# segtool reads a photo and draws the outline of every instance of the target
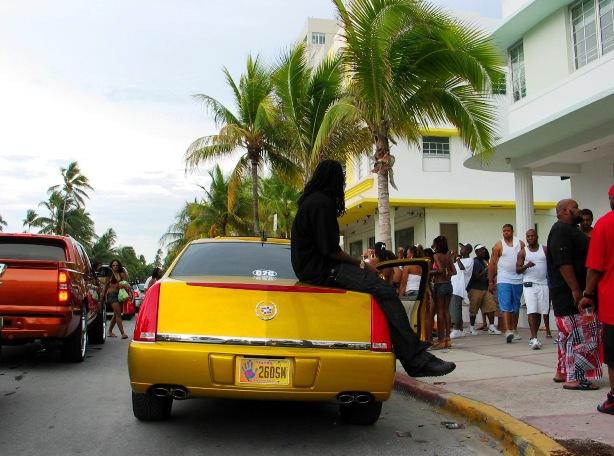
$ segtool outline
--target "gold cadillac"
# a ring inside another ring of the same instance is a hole
[[[370,295],[331,288],[312,286],[298,282],[290,263],[290,245],[288,240],[251,238],[217,238],[194,241],[185,248],[158,283],[149,289],[138,316],[128,355],[134,415],[141,420],[163,420],[170,416],[173,400],[201,397],[305,401],[331,401],[338,404],[342,420],[356,424],[372,424],[378,420],[383,402],[389,398],[394,383],[396,361],[392,350],[386,318]],[[424,307],[419,302],[410,309],[415,322]],[[426,260],[401,260],[405,262],[422,262],[428,267]]]

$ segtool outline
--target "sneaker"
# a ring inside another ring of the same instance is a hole
[[[430,377],[441,376],[446,375],[453,371],[456,367],[455,363],[451,362],[444,361],[434,356],[432,356],[428,363],[419,371],[411,375],[413,377]]]
[[[453,329],[450,334],[450,338],[453,339],[461,337],[464,337],[465,335],[464,331],[460,330]]]
[[[522,338],[519,334],[517,330],[513,332],[513,339],[516,340],[522,340]]]
[[[511,343],[514,338],[514,334],[513,332],[508,330],[505,335],[506,341],[507,343]]]
[[[490,326],[488,330],[488,334],[497,335],[499,335],[503,333],[497,329],[494,325],[490,325]]]
[[[542,346],[541,342],[536,338],[534,338],[529,341],[529,346],[534,350],[540,349]]]
[[[604,403],[597,406],[597,410],[600,412],[614,415],[614,396],[612,393],[608,393],[606,401]]]
[[[476,330],[474,326],[470,326],[469,328],[470,332],[470,334],[474,336],[478,336],[479,335],[479,331]]]

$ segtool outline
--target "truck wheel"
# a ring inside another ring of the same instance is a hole
[[[340,405],[339,408],[341,419],[348,424],[365,425],[371,425],[378,421],[382,408],[382,402],[377,402],[373,401],[365,404],[355,403]]]
[[[149,392],[145,393],[137,393],[133,391],[132,395],[133,413],[136,418],[142,421],[160,421],[168,419],[170,415],[172,407],[173,399],[171,396],[159,397]]]
[[[86,309],[82,309],[82,312],[79,325],[72,335],[65,339],[64,339],[60,350],[62,359],[69,362],[80,362],[84,361],[87,348],[88,337],[87,336],[87,332]]]
[[[106,340],[106,331],[107,325],[106,316],[103,310],[101,310],[96,317],[92,325],[88,330],[88,337],[89,341],[93,344],[104,344]]]

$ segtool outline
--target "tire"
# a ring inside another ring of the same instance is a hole
[[[88,330],[88,337],[89,341],[93,344],[104,344],[106,340],[106,334],[107,322],[106,315],[101,310],[97,315],[92,325]]]
[[[340,416],[343,421],[349,424],[362,425],[371,425],[377,422],[380,416],[382,408],[382,402],[368,402],[370,403],[362,404],[355,403],[340,405],[339,408]]]
[[[60,349],[62,360],[70,362],[82,362],[84,361],[88,343],[88,336],[86,316],[86,309],[83,307],[79,325],[72,335],[65,339],[64,340]]]
[[[136,418],[142,421],[160,421],[168,419],[170,416],[173,402],[173,398],[171,396],[161,397],[156,396],[149,392],[145,393],[140,393],[132,392],[133,413]]]

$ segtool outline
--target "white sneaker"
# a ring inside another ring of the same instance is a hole
[[[514,336],[513,334],[513,339],[516,340],[522,340],[522,338],[519,334],[517,330],[513,332]]]
[[[469,328],[470,332],[470,334],[474,336],[478,336],[479,335],[479,331],[476,330],[474,326],[470,326]]]
[[[506,341],[507,343],[511,343],[514,337],[514,333],[513,332],[508,330],[505,334]]]
[[[459,330],[453,329],[450,333],[450,338],[453,339],[460,337],[461,337],[460,333],[462,332]]]
[[[542,346],[541,342],[536,338],[534,338],[530,340],[529,345],[533,350],[536,350],[541,348]]]
[[[503,334],[502,333],[502,332],[496,329],[497,328],[493,325],[490,325],[489,329],[488,330],[488,334],[497,335]]]

